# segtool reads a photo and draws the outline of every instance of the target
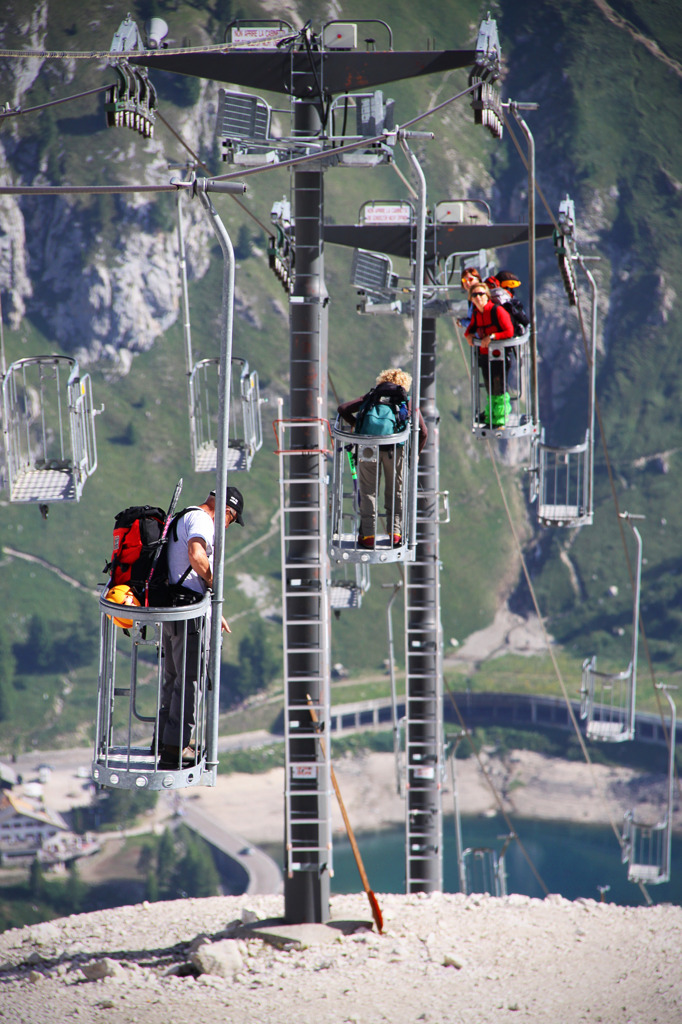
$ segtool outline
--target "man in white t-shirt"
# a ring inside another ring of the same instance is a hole
[[[183,767],[194,763],[195,755],[189,744],[195,721],[196,688],[199,669],[199,620],[188,620],[186,642],[184,622],[165,624],[163,633],[164,680],[159,711],[160,768],[179,768],[182,759]],[[215,491],[211,491],[203,504],[185,511],[171,530],[168,545],[169,582],[197,595],[197,600],[212,588],[215,522]],[[237,488],[227,486],[226,493],[225,530],[235,521],[243,526],[243,496]],[[222,629],[230,633],[229,625],[223,616]],[[189,592],[188,603],[193,599]]]

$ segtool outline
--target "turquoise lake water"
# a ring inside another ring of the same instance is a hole
[[[599,886],[610,885],[610,890],[605,895],[606,901],[624,905],[641,905],[646,903],[638,885],[627,880],[627,866],[621,863],[620,846],[612,829],[608,827],[515,819],[513,824],[533,865],[550,893],[558,893],[571,900],[583,897],[600,900]],[[402,828],[376,833],[364,833],[356,837],[371,888],[376,892],[405,893],[405,834]],[[508,892],[541,898],[545,895],[517,842],[512,841],[505,854]],[[494,818],[462,818],[463,847],[489,846],[500,852],[506,828],[503,819],[498,816]],[[352,851],[347,840],[337,839],[334,844],[334,876],[331,881],[332,893],[362,892],[362,887]],[[682,904],[682,836],[673,836],[671,880],[666,884],[647,887],[653,902]],[[444,817],[444,892],[459,892],[459,888],[453,820]]]

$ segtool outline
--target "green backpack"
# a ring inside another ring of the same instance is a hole
[[[356,414],[355,433],[371,436],[383,436],[395,434],[402,430],[408,419],[407,396],[403,388],[398,385],[379,385],[367,393]]]

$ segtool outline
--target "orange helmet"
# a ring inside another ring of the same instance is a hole
[[[140,603],[130,587],[124,584],[120,584],[111,588],[105,595],[105,599],[117,604],[135,606],[140,606]],[[130,628],[133,624],[133,620],[114,617],[113,620],[114,624],[121,628]]]

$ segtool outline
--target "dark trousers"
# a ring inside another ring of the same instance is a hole
[[[163,629],[164,678],[159,711],[159,735],[161,744],[183,748],[189,743],[196,720],[197,680],[201,678],[200,620],[192,619],[174,623],[165,623]]]
[[[504,360],[504,370],[502,360],[497,360],[489,361],[488,355],[479,351],[478,358],[478,364],[483,374],[486,389],[493,395],[502,395],[507,389],[507,380],[511,368],[512,358],[511,351],[506,348]]]

